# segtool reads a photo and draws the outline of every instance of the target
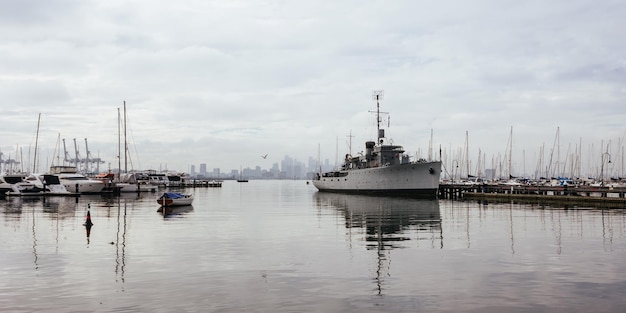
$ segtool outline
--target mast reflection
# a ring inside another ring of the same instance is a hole
[[[117,198],[117,228],[115,245],[116,249],[115,271],[116,277],[116,283],[118,280],[118,275],[121,282],[121,290],[124,291],[125,275],[126,260],[125,255],[126,248],[127,230],[127,212],[128,204],[126,200],[123,201],[123,210],[122,207],[122,200],[119,198]]]
[[[328,208],[333,209],[342,216],[345,221],[345,226],[350,237],[353,229],[365,229],[365,249],[377,251],[377,264],[373,279],[376,284],[376,288],[379,295],[383,294],[384,277],[389,276],[389,267],[391,260],[391,249],[402,248],[412,240],[423,241],[430,241],[432,247],[442,249],[443,245],[442,223],[438,200],[428,200],[388,197],[338,194],[334,193],[318,192],[314,196],[314,201],[320,210]]]

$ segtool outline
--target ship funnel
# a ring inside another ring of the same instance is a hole
[[[372,156],[373,149],[376,143],[373,141],[368,141],[365,143],[366,149],[366,157],[369,161],[371,158],[371,154]]]

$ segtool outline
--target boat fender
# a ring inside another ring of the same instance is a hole
[[[430,169],[429,167],[429,173],[431,174],[435,174],[435,170],[431,167]]]

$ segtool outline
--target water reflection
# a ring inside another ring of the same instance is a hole
[[[88,204],[88,209],[85,222],[83,225],[85,226],[86,230],[87,244],[89,244],[89,240],[91,232],[91,229],[93,225],[93,221],[92,223],[91,218],[90,208]]]
[[[115,259],[114,263],[115,281],[124,283],[126,264],[126,244],[129,222],[127,213],[129,208],[134,208],[144,196],[134,195],[127,197],[108,198],[97,195],[77,197],[8,197],[0,202],[0,212],[3,216],[4,226],[12,228],[16,244],[21,240],[19,233],[28,234],[27,241],[30,252],[30,264],[34,264],[34,271],[48,271],[65,267],[72,258],[79,258],[81,266],[72,268],[78,271],[94,265],[90,262],[98,262],[99,258],[87,259],[96,251],[85,253],[82,249],[91,247],[101,252],[103,245],[115,246]],[[117,227],[117,233],[112,233],[109,225],[108,221],[116,221]],[[79,240],[86,240],[86,246],[74,245]],[[103,241],[109,234],[114,234],[113,238]],[[93,232],[99,230],[98,234]]]
[[[101,195],[93,195],[89,194],[85,195],[81,195],[81,199],[85,201],[97,203],[100,206],[105,207],[109,207],[114,208],[118,206],[120,202],[126,202],[130,203],[143,200],[151,196],[147,193],[122,193],[114,196],[105,194]]]
[[[391,262],[391,250],[399,248],[405,248],[406,243],[413,240],[430,242],[432,247],[442,249],[443,243],[442,222],[438,201],[387,197],[379,197],[318,192],[314,195],[315,203],[319,209],[332,208],[343,217],[351,241],[353,230],[363,229],[365,237],[365,246],[367,250],[377,251],[377,263],[373,279],[379,296],[383,294],[384,279],[388,276]]]
[[[190,212],[194,209],[192,205],[185,205],[187,206],[182,206],[166,207],[162,206],[156,211],[162,214],[164,218],[180,217],[180,216]]]
[[[36,221],[34,208],[33,207],[31,211],[32,213],[32,225],[33,247],[32,245],[33,250],[34,262],[36,272],[39,268],[38,258],[39,259],[37,248],[37,242],[36,225],[35,221]]]
[[[125,270],[126,264],[125,257],[126,249],[127,227],[127,201],[123,201],[124,203],[122,212],[122,199],[117,197],[117,225],[115,247],[116,245],[116,260],[115,258],[116,267],[115,265],[116,282],[121,281],[122,285],[121,290],[124,291],[123,285],[125,281]]]
[[[234,312],[258,311],[271,312],[479,312],[624,312],[626,233],[626,215],[623,210],[569,209],[514,203],[499,204],[441,200],[437,202],[411,199],[324,194],[281,181],[226,185],[221,189],[198,190],[195,205],[173,215],[157,213],[156,195],[129,195],[111,199],[95,195],[76,198],[9,199],[0,201],[0,266],[3,270],[0,282],[0,306],[6,311],[40,312],[205,311]],[[93,225],[87,246],[84,222],[89,207]]]
[[[531,204],[510,202],[462,201],[452,201],[444,200],[440,202],[443,218],[450,222],[451,231],[460,232],[466,232],[467,248],[471,248],[472,239],[470,234],[479,235],[487,231],[497,231],[500,226],[503,233],[508,242],[508,250],[511,255],[518,254],[520,245],[527,244],[529,234],[545,234],[549,240],[549,247],[553,247],[555,255],[562,255],[572,238],[583,240],[594,240],[594,238],[601,238],[605,252],[613,251],[613,242],[615,235],[615,229],[620,230],[617,236],[621,236],[626,222],[626,215],[624,210],[612,208],[569,207],[540,204]]]

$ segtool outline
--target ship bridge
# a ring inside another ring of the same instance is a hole
[[[403,153],[405,152],[404,147],[397,145],[382,145],[376,146],[373,150],[374,162],[378,163],[378,166],[385,166],[409,163],[409,157]]]

